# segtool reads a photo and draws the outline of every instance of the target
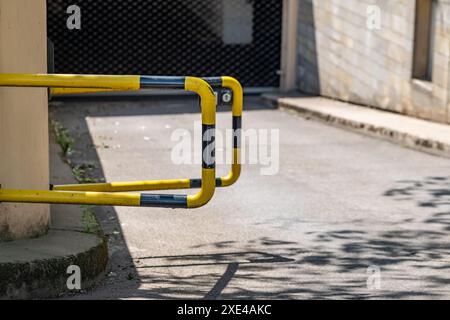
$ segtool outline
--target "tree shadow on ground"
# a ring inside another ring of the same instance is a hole
[[[340,228],[332,225],[306,232],[304,243],[273,238],[262,237],[245,242],[226,240],[219,242],[193,246],[189,250],[209,253],[166,256],[134,257],[134,263],[137,273],[134,285],[122,285],[116,294],[122,298],[167,299],[327,299],[415,299],[419,298],[436,299],[448,297],[450,278],[447,271],[450,267],[448,224],[447,204],[449,197],[445,192],[435,190],[445,190],[450,179],[432,180],[426,178],[420,185],[415,182],[398,182],[394,189],[386,191],[385,196],[398,201],[414,201],[419,207],[424,201],[439,211],[425,216],[412,215],[394,222],[380,222],[381,231],[372,230],[371,225],[358,220],[354,220],[354,228]],[[381,270],[381,289],[368,287],[368,268],[375,266]]]
[[[160,299],[171,299],[181,297],[212,299],[400,299],[432,298],[436,299],[448,297],[450,286],[450,277],[447,272],[450,267],[449,243],[450,211],[450,177],[429,177],[419,181],[399,181],[393,188],[386,191],[384,196],[394,201],[413,202],[419,208],[429,208],[424,216],[414,212],[395,221],[380,222],[374,231],[367,223],[355,220],[353,229],[340,229],[333,226],[325,230],[314,230],[305,234],[311,241],[305,244],[269,238],[260,238],[244,244],[232,241],[224,241],[192,248],[220,252],[242,247],[248,250],[232,254],[217,253],[208,255],[141,258],[139,269],[153,269],[153,274],[144,274],[141,278],[142,283],[150,285],[152,290],[140,289],[135,293],[139,296]],[[381,270],[381,289],[368,287],[368,269],[371,265]],[[270,257],[271,261],[262,261],[254,258],[249,264],[247,256],[258,253],[261,258]],[[180,271],[184,263],[197,265],[193,270]],[[165,265],[157,264],[158,259],[166,259]]]

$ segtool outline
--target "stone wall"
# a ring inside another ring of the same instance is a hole
[[[308,93],[319,94],[336,99],[398,112],[421,118],[450,123],[450,110],[449,97],[450,89],[449,76],[450,54],[450,0],[436,0],[433,60],[433,75],[432,82],[412,79],[414,47],[415,0],[299,0],[298,55],[298,82],[300,90]],[[380,10],[380,28],[373,28],[374,11]]]

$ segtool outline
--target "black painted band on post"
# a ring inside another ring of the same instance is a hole
[[[200,179],[191,179],[190,182],[190,188],[194,188],[193,189],[197,188],[201,188],[202,186],[202,180]],[[216,187],[222,187],[223,183],[221,178],[217,178],[216,181]]]
[[[145,194],[141,194],[140,206],[145,207],[149,207],[172,208],[188,208],[187,201],[187,195],[163,195]]]
[[[185,87],[186,77],[173,77],[151,76],[141,76],[140,81],[140,85],[141,89],[163,89],[161,88],[168,89],[184,89]]]
[[[204,169],[213,169],[216,167],[215,162],[215,125],[207,125],[203,124],[202,129],[203,134],[202,135],[202,157],[203,165],[202,165]]]
[[[223,82],[222,77],[208,77],[204,78],[201,78],[205,81],[214,89],[222,88],[223,86]]]
[[[234,116],[233,119],[233,139],[234,137],[233,145],[235,149],[239,149],[241,148],[242,140],[241,136],[242,132],[242,117],[239,116],[239,117]]]

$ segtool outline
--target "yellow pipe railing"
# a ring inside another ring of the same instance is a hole
[[[91,75],[57,75],[35,74],[0,74],[0,87],[39,87],[73,89],[80,90],[80,88],[91,90],[104,89],[108,90],[131,91],[152,88],[160,88],[183,89],[187,91],[197,93],[201,99],[202,120],[204,137],[210,137],[209,141],[203,141],[204,155],[206,150],[214,141],[214,134],[216,122],[216,106],[214,92],[210,85],[203,79],[191,77],[163,77],[141,76],[113,76]],[[196,208],[206,205],[212,198],[216,189],[215,166],[215,158],[211,155],[203,161],[201,190],[196,195],[166,195],[127,193],[63,191],[59,190],[22,190],[0,189],[0,202],[33,203],[62,204],[78,204],[124,206],[167,207],[174,208]],[[177,188],[187,184],[187,180],[169,181],[155,181],[153,185],[169,185]],[[205,133],[213,131],[210,135]]]
[[[217,77],[215,78],[204,78],[204,80],[210,84],[212,88],[226,88],[232,90],[233,94],[232,112],[233,120],[233,150],[231,170],[228,175],[216,179],[216,187],[227,187],[231,186],[237,182],[241,173],[241,136],[243,108],[243,89],[240,83],[235,79],[231,77]],[[53,190],[64,191],[85,191],[108,192],[145,191],[172,190],[198,188],[202,186],[202,179],[184,179],[182,180],[141,181],[133,182],[97,183],[85,184],[59,185],[52,186]],[[109,92],[114,90],[77,88],[52,88],[51,93],[55,95],[88,93],[99,92]]]

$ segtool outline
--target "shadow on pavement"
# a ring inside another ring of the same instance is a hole
[[[95,291],[91,298],[96,298],[199,299],[351,299],[378,298],[397,299],[446,297],[450,288],[450,277],[446,271],[450,268],[449,244],[450,218],[450,177],[440,176],[407,181],[398,181],[381,195],[392,204],[406,202],[421,210],[409,212],[403,208],[392,212],[404,212],[404,218],[400,215],[388,221],[377,221],[371,226],[370,219],[345,221],[345,228],[339,224],[327,223],[304,233],[305,242],[279,240],[283,237],[257,237],[244,243],[230,240],[189,247],[189,254],[166,256],[132,257],[123,236],[123,231],[114,208],[98,208],[97,213],[106,233],[110,235],[110,247],[113,276],[108,278],[104,286]],[[105,178],[97,152],[84,119],[89,116],[147,115],[199,113],[195,98],[189,101],[188,106],[184,97],[179,99],[162,99],[147,101],[136,101],[130,104],[123,101],[103,102],[73,101],[55,102],[51,109],[52,117],[63,124],[75,139],[74,152],[70,159],[73,165],[91,164],[90,174],[97,178]],[[382,281],[380,290],[369,289],[367,284],[368,278],[367,268],[372,266],[380,268]],[[249,99],[246,104],[247,110],[263,110],[270,107],[262,106],[257,99]],[[190,254],[198,250],[208,254]]]

